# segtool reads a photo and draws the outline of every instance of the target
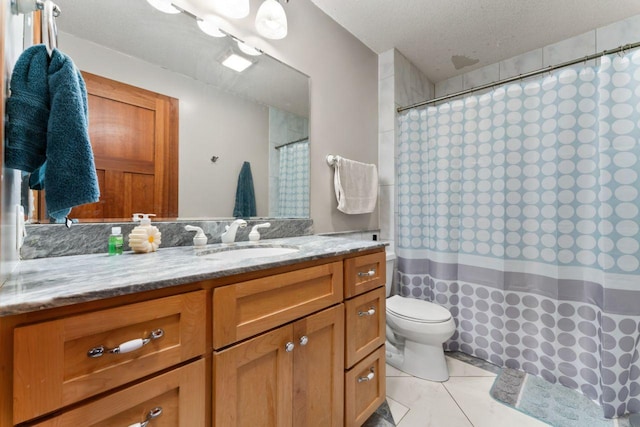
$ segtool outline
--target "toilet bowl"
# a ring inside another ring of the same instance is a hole
[[[404,297],[397,295],[389,297],[392,284],[395,255],[391,249],[387,248],[387,290],[386,311],[387,332],[386,353],[387,363],[396,368],[411,375],[428,380],[441,382],[448,380],[449,376],[443,349],[443,343],[451,337],[455,331],[455,323],[449,311],[443,307],[427,301]]]

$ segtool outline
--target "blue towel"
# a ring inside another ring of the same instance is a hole
[[[7,154],[6,165],[32,173],[30,184],[31,188],[46,189],[45,197],[49,216],[59,222],[67,216],[72,207],[98,201],[100,193],[88,131],[88,104],[85,84],[80,73],[70,58],[55,48],[49,59],[45,45],[36,45],[26,50],[20,57],[12,75],[11,86],[12,91],[7,108],[9,117]],[[42,141],[42,123],[46,116],[46,139]],[[43,72],[42,66],[44,60],[49,64]],[[48,106],[48,115],[43,114]],[[38,132],[32,132],[34,126]]]
[[[250,163],[245,161],[242,166],[238,179],[233,216],[237,218],[247,218],[252,216],[256,216],[256,205],[253,181],[252,175],[250,167]]]

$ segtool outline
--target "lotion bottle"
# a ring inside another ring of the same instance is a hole
[[[123,236],[121,233],[121,227],[112,227],[112,233],[109,237],[108,244],[108,252],[109,256],[120,255],[123,253]]]
[[[132,221],[137,222],[141,224],[134,228],[129,235],[129,245],[134,252],[143,253],[153,252],[157,250],[161,243],[161,234],[157,227],[151,225],[150,216],[155,216],[155,214],[148,214],[134,213]]]

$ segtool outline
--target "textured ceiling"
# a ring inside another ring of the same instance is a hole
[[[572,37],[630,16],[640,14],[640,1],[635,0],[378,0],[310,0],[375,52],[381,53],[395,47],[424,73],[433,83]]]

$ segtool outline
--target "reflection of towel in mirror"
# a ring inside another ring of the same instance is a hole
[[[377,170],[375,164],[367,164],[355,161],[337,157],[335,165],[334,180],[334,186],[338,203],[338,210],[348,214],[356,214],[371,213],[375,209],[377,200],[378,184]]]
[[[245,161],[242,166],[238,179],[233,216],[237,218],[246,218],[257,215],[254,188],[251,170],[250,167],[250,163]]]
[[[9,119],[8,126],[7,166],[33,173],[30,182],[31,188],[45,188],[48,214],[57,221],[64,219],[73,206],[99,201],[99,187],[88,132],[87,96],[84,81],[71,59],[55,48],[49,60],[45,45],[37,45],[29,48],[21,55],[12,74],[11,87],[12,92],[7,105]],[[42,122],[46,122],[46,139],[42,139]],[[32,137],[31,130],[35,126],[38,132],[37,138]],[[44,62],[48,62],[48,68],[42,69]],[[44,114],[43,106],[48,109],[48,115]],[[38,99],[36,106],[34,98]]]

